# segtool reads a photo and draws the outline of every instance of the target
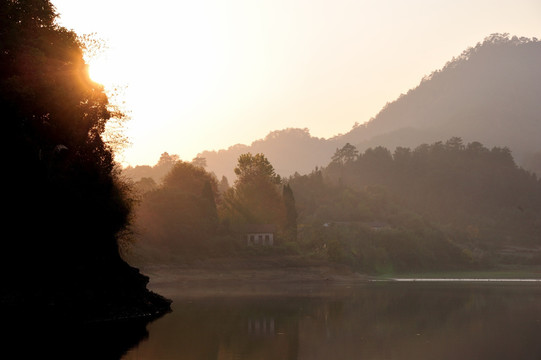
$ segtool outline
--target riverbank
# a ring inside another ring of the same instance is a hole
[[[481,270],[471,270],[455,271],[439,272],[431,271],[415,273],[389,274],[380,274],[377,278],[381,279],[398,278],[406,280],[409,279],[426,279],[424,280],[435,279],[447,280],[456,279],[462,279],[483,280],[481,279],[494,280],[500,279],[503,280],[510,280],[514,279],[519,280],[541,280],[541,266],[537,265],[512,265],[508,264],[494,266],[489,269]]]
[[[417,279],[476,279],[480,281],[484,279],[541,279],[541,266],[501,266],[486,270],[412,273],[371,275],[358,273],[347,266],[316,259],[309,259],[298,256],[267,256],[269,257],[208,259],[188,262],[150,263],[138,265],[143,273],[150,278],[149,288],[169,298],[180,298],[224,296],[321,295],[326,293],[376,280]]]
[[[309,292],[320,294],[338,286],[349,286],[367,281],[373,277],[359,273],[346,266],[321,260],[308,259],[296,256],[275,256],[271,257],[212,259],[193,261],[189,263],[145,264],[140,266],[142,272],[150,278],[149,288],[169,298],[219,296],[260,296],[305,294]]]

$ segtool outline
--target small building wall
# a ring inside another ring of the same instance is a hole
[[[258,245],[273,246],[274,242],[274,234],[272,233],[248,233],[247,236],[247,245]]]

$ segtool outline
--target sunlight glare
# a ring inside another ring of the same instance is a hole
[[[90,78],[94,81],[100,84],[105,86],[107,88],[113,85],[119,81],[119,74],[115,71],[115,67],[106,59],[99,56],[98,58],[90,60],[88,69]]]

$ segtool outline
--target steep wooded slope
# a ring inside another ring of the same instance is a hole
[[[391,148],[395,146],[415,146],[423,142],[443,140],[453,136],[461,137],[466,141],[478,141],[489,146],[510,147],[517,162],[524,163],[533,154],[541,150],[541,67],[541,42],[536,39],[519,38],[502,35],[492,35],[474,47],[466,50],[457,58],[447,63],[445,67],[422,80],[420,85],[383,108],[377,116],[364,125],[356,128],[344,136],[341,140],[357,145],[361,150],[374,145],[381,145]]]

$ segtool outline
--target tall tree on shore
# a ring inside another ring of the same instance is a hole
[[[279,184],[281,179],[279,175],[277,175],[270,161],[261,153],[254,155],[250,153],[239,155],[238,164],[234,171],[237,176],[236,184],[248,183],[252,181],[265,181],[274,184]]]
[[[217,208],[215,200],[218,194],[216,177],[201,167],[188,162],[177,161],[171,170],[164,178],[163,184],[153,191],[145,195],[138,210],[138,214],[136,223],[140,233],[140,243],[143,249],[149,249],[153,248],[182,256],[192,256],[201,253],[204,244],[211,240],[216,233],[218,226],[218,219]]]
[[[291,187],[287,184],[283,186],[283,191],[282,195],[284,203],[285,211],[285,217],[284,232],[286,236],[290,240],[295,241],[297,238],[297,220],[298,216],[295,203],[295,199]]]
[[[279,192],[280,176],[276,174],[272,165],[268,159],[262,154],[253,155],[248,153],[239,156],[237,167],[235,169],[237,177],[233,187],[223,195],[223,207],[226,218],[233,223],[257,223],[261,224],[266,223],[280,224],[283,222],[284,212],[281,195]]]

